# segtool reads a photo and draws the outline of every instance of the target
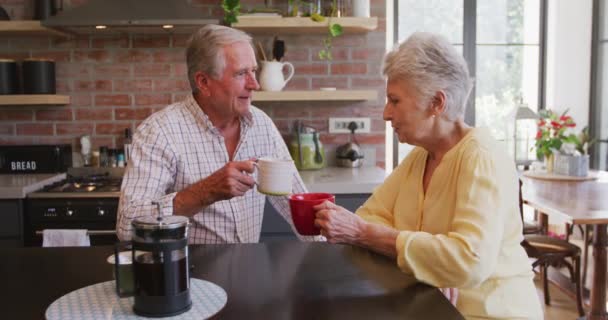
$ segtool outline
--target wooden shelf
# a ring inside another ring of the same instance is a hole
[[[336,90],[332,91],[318,90],[304,90],[300,91],[280,91],[276,92],[264,91],[258,91],[254,92],[252,101],[332,101],[355,101],[376,100],[378,95],[377,91],[371,90]]]
[[[21,105],[66,105],[70,103],[70,97],[67,95],[41,94],[37,95],[22,94],[18,95],[0,95],[0,106]]]
[[[18,20],[14,21],[0,21],[0,35],[5,36],[45,36],[66,37],[70,37],[71,35],[67,33],[57,30],[49,28],[42,26],[40,21],[34,20]]]
[[[327,21],[330,19],[328,18],[321,22],[316,22],[307,17],[239,17],[239,22],[232,24],[232,27],[248,32],[264,32],[300,34],[317,33],[328,33]],[[378,21],[377,17],[372,17],[368,18],[362,17],[345,17],[341,18],[331,18],[331,22],[341,24],[345,33],[363,33],[375,30],[377,27]]]

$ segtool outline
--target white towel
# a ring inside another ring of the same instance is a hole
[[[87,229],[44,229],[43,232],[43,247],[59,247],[90,246],[90,241]]]

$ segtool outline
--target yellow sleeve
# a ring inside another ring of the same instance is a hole
[[[490,276],[495,269],[503,235],[504,204],[500,202],[510,199],[501,196],[501,185],[508,181],[499,181],[496,165],[488,151],[477,149],[462,158],[455,190],[456,200],[454,207],[445,210],[454,210],[452,224],[447,234],[434,235],[424,232],[402,231],[396,241],[398,265],[404,272],[412,274],[419,280],[438,287],[468,288],[477,286]],[[446,212],[446,217],[451,216],[450,212]]]
[[[419,150],[414,150],[402,162],[385,180],[382,184],[375,189],[369,199],[360,207],[356,210],[356,214],[360,216],[365,220],[369,222],[384,225],[390,227],[395,227],[393,214],[395,203],[400,187],[401,182],[405,177],[406,173],[410,170],[413,159],[418,155]]]

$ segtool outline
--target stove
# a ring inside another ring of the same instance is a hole
[[[44,229],[87,229],[91,240],[91,245],[106,245],[113,244],[118,241],[115,230],[122,175],[123,170],[114,170],[114,168],[68,168],[67,179],[49,185],[38,191],[28,194],[24,218],[24,241],[27,246],[40,246],[42,242],[42,233]]]

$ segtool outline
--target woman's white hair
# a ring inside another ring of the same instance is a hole
[[[239,30],[219,25],[209,24],[197,30],[188,40],[186,54],[186,59],[188,71],[188,78],[193,92],[198,91],[194,77],[196,72],[200,71],[216,79],[220,77],[225,67],[225,57],[220,51],[223,46],[239,42],[247,42],[251,45],[252,39],[249,35]]]
[[[416,32],[385,56],[383,70],[383,74],[391,80],[404,80],[414,87],[420,95],[422,105],[426,105],[435,95],[437,91],[443,91],[446,96],[445,116],[451,120],[463,118],[467,100],[473,86],[473,81],[469,75],[468,68],[465,60],[444,37],[432,33]]]

